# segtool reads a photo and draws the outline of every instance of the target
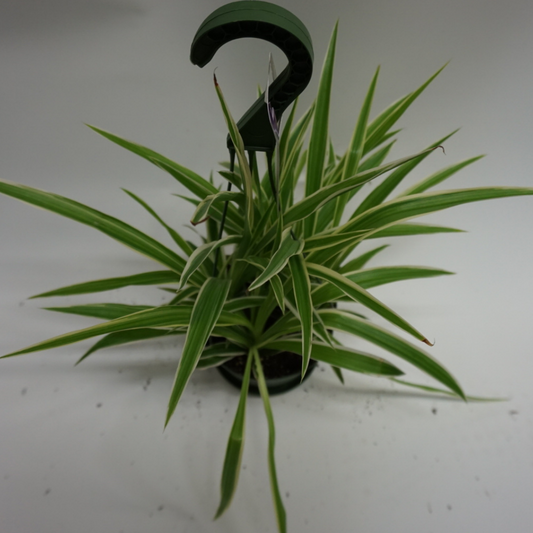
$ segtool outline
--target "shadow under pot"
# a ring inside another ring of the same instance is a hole
[[[269,394],[273,395],[286,392],[298,386],[311,375],[317,364],[316,360],[310,359],[307,371],[303,379],[301,379],[302,357],[298,354],[290,352],[260,351],[260,358],[262,365]],[[221,375],[231,384],[240,389],[242,385],[247,358],[246,355],[234,357],[234,358],[217,367]],[[249,389],[250,394],[258,395],[259,391],[258,384],[252,372],[250,380]]]

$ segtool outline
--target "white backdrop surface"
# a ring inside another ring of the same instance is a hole
[[[509,398],[506,402],[468,404],[424,395],[377,379],[349,374],[343,388],[328,368],[320,368],[302,388],[272,400],[277,430],[277,461],[290,532],[433,533],[526,533],[533,530],[533,340],[532,315],[533,205],[530,197],[469,205],[432,215],[425,220],[468,230],[464,234],[399,239],[381,255],[380,263],[439,266],[458,275],[386,286],[372,292],[437,341],[431,352],[457,376],[468,394]],[[60,193],[127,221],[168,243],[163,231],[119,189],[128,188],[156,207],[168,222],[180,227],[192,213],[174,194],[185,189],[157,169],[94,134],[84,123],[93,124],[151,147],[206,176],[225,156],[225,129],[211,81],[213,67],[236,117],[252,103],[256,85],[264,81],[269,44],[255,41],[229,43],[203,71],[189,63],[189,47],[197,27],[222,1],[168,0],[3,0],[0,4],[0,178]],[[195,374],[169,427],[163,432],[164,413],[182,341],[166,341],[101,352],[74,369],[73,364],[90,343],[0,361],[0,533],[275,532],[266,461],[266,425],[260,400],[250,398],[242,474],[233,506],[214,523],[223,455],[238,396],[213,370]],[[443,188],[495,185],[533,186],[533,68],[533,4],[528,0],[493,1],[471,0],[376,0],[371,2],[279,0],[306,23],[315,45],[315,75],[301,102],[310,104],[333,24],[340,19],[330,130],[339,150],[345,148],[375,66],[382,65],[374,112],[416,87],[447,61],[449,65],[401,121],[402,132],[390,159],[420,150],[460,126],[462,130],[446,143],[446,156],[436,153],[414,173],[413,180],[461,159],[484,153],[488,156],[452,178]],[[89,228],[0,196],[0,352],[4,354],[42,339],[93,323],[90,319],[50,313],[39,308],[66,301],[26,300],[31,295],[71,283],[152,270],[149,261]],[[156,290],[135,289],[67,301],[161,302]],[[430,384],[405,364],[411,378]]]

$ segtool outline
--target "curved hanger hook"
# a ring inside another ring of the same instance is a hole
[[[208,64],[218,50],[226,43],[236,39],[252,37],[262,39],[277,45],[287,55],[288,65],[269,87],[270,102],[279,121],[283,112],[307,86],[311,78],[314,58],[310,35],[303,23],[295,16],[284,8],[268,2],[244,0],[231,3],[216,10],[203,21],[192,42],[190,58],[193,64],[203,67]],[[263,93],[237,123],[246,150],[269,152],[274,150],[276,142],[268,116],[268,112]],[[232,149],[233,145],[228,136],[228,148]]]

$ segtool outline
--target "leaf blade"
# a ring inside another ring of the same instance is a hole
[[[192,310],[189,327],[187,333],[184,346],[170,395],[165,423],[166,427],[193,372],[210,335],[220,317],[230,289],[231,281],[214,278],[208,278],[200,290]]]
[[[302,254],[292,256],[289,260],[289,265],[292,277],[294,294],[298,313],[302,328],[302,371],[301,375],[303,380],[307,370],[310,358],[313,335],[313,306],[311,296],[311,287],[305,261]]]
[[[35,206],[43,208],[94,228],[138,252],[168,267],[178,273],[182,271],[185,261],[178,255],[159,242],[126,223],[82,204],[59,195],[2,180],[0,180],[0,192]]]
[[[355,335],[375,344],[409,362],[444,385],[464,400],[465,395],[457,381],[446,368],[427,353],[410,343],[380,327],[340,310],[324,310],[319,311],[327,327]]]
[[[214,518],[215,520],[221,516],[230,505],[234,495],[238,482],[244,444],[246,404],[249,386],[253,357],[250,351],[248,357],[242,383],[239,401],[234,420],[227,444],[221,481],[221,493],[220,502]]]

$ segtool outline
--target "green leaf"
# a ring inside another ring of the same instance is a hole
[[[176,292],[176,296],[166,305],[178,305],[179,303],[188,299],[192,299],[195,297],[199,290],[197,287],[193,287],[189,286],[183,290]]]
[[[241,177],[239,176],[241,175],[236,172],[224,171],[219,171],[219,174],[224,178],[234,185],[241,191],[243,190]]]
[[[493,187],[443,191],[413,195],[395,199],[375,207],[361,214],[338,228],[338,232],[372,228],[376,230],[382,228],[400,220],[404,220],[466,203],[491,199],[527,195],[533,195],[533,188]]]
[[[170,335],[176,335],[185,333],[181,330],[170,330],[146,328],[141,328],[139,329],[121,331],[107,335],[98,341],[88,350],[84,354],[75,364],[76,366],[93,353],[101,349],[130,343],[145,340],[162,337]]]
[[[435,186],[451,176],[460,170],[484,157],[485,156],[477,156],[449,166],[440,170],[406,190],[402,192],[399,196],[404,196],[421,193]]]
[[[396,383],[428,392],[447,395],[448,396],[456,397],[456,394],[449,391],[438,388],[421,385],[394,378],[390,378],[390,380]],[[466,400],[470,401],[487,402],[492,402],[507,401],[509,398],[488,397],[466,396]]]
[[[419,88],[398,101],[395,106],[395,103],[377,117],[368,127],[367,136],[365,146],[366,151],[369,151],[381,143],[382,138],[424,90],[438,75],[444,69],[446,65],[444,65],[423,84]]]
[[[367,232],[363,231],[348,232],[340,234],[331,234],[331,231],[327,231],[309,238],[305,242],[304,252],[308,253],[329,248],[341,244],[349,245],[363,240],[368,234]]]
[[[203,263],[209,256],[213,252],[217,249],[223,246],[240,242],[242,236],[228,236],[219,240],[206,243],[196,248],[188,260],[183,270],[179,286],[179,290],[183,288],[189,279],[194,273]]]
[[[62,307],[46,307],[43,309],[58,312],[100,318],[108,320],[118,318],[149,309],[152,307],[148,306],[140,306],[112,303],[93,303],[95,304],[90,304]]]
[[[191,224],[196,225],[205,221],[209,218],[211,209],[215,204],[227,202],[229,201],[242,202],[244,199],[243,193],[239,192],[222,191],[208,196],[200,202],[191,220]]]
[[[309,196],[298,202],[288,209],[284,216],[284,221],[286,226],[290,225],[299,220],[307,218],[313,213],[324,205],[338,196],[374,179],[380,175],[399,166],[400,165],[417,157],[426,152],[426,150],[417,154],[396,160],[383,166],[360,173],[341,182],[326,186]]]
[[[403,236],[423,235],[445,233],[460,233],[465,231],[449,227],[438,226],[417,224],[408,223],[404,224],[399,223],[388,226],[377,232],[368,234],[368,239]]]
[[[197,174],[173,161],[150,149],[101,129],[94,126],[88,125],[91,129],[120,146],[140,156],[159,167],[168,172],[191,192],[202,199],[211,194],[215,194],[217,191],[216,187]]]
[[[367,289],[389,283],[413,279],[417,279],[445,275],[450,275],[454,273],[448,271],[427,267],[397,266],[389,267],[377,267],[365,270],[347,271],[343,273],[347,278],[366,290]],[[322,284],[312,292],[313,304],[316,307],[328,302],[340,299],[344,294],[342,290],[330,284]]]
[[[285,311],[285,302],[283,286],[281,280],[278,275],[274,275],[270,280],[271,286],[278,304],[283,314]]]
[[[396,376],[403,375],[403,372],[389,362],[385,360],[358,350],[347,348],[343,346],[337,346],[334,348],[325,343],[314,341],[312,345],[312,355],[313,359],[352,371],[360,373],[382,376]],[[290,351],[302,355],[302,344],[300,339],[277,339],[264,344],[264,348]]]
[[[322,183],[324,164],[327,149],[328,135],[329,110],[330,104],[332,79],[336,45],[338,23],[336,23],[332,34],[321,75],[316,102],[313,124],[309,143],[307,169],[306,185],[305,196],[308,197],[320,190]],[[311,216],[306,222],[304,235],[309,236],[313,234],[316,221],[316,216]]]
[[[388,245],[382,245],[363,254],[351,260],[340,268],[341,273],[347,272],[351,272],[362,269],[366,264],[369,261],[376,255],[388,247]]]
[[[331,365],[331,368],[343,386],[345,383],[345,382],[343,374],[341,368]]]
[[[176,244],[179,246],[186,255],[190,255],[192,252],[192,248],[174,229],[164,222],[158,214],[144,201],[133,193],[125,189],[121,189],[137,202],[161,224],[167,231]]]
[[[286,209],[290,202],[297,181],[300,175],[300,171],[297,164],[301,155],[303,144],[307,130],[314,112],[314,103],[300,120],[291,134],[289,144],[289,152],[287,157],[281,168],[280,187],[280,195],[282,203],[282,207]]]
[[[429,343],[425,336],[419,332],[400,316],[377,299],[361,287],[343,275],[321,265],[311,263],[307,263],[307,268],[310,275],[318,277],[337,287],[353,300],[372,310],[393,324],[404,330],[428,345]]]
[[[193,308],[182,354],[175,377],[169,402],[165,424],[166,427],[195,368],[202,352],[213,329],[219,320],[230,289],[231,281],[214,278],[207,278],[199,293]]]
[[[275,275],[279,273],[286,265],[290,257],[300,253],[304,246],[303,242],[293,237],[290,229],[288,229],[283,232],[281,242],[279,248],[273,255],[270,261],[265,269],[255,281],[250,285],[249,290],[251,291],[256,289],[271,279]]]
[[[282,128],[280,139],[278,145],[279,152],[280,154],[281,168],[283,168],[285,164],[287,158],[289,141],[293,130],[292,126],[294,122],[297,107],[298,103],[298,98],[296,98],[293,103],[290,113],[285,122]]]
[[[253,181],[251,171],[247,162],[245,153],[244,144],[238,128],[232,116],[226,103],[221,89],[214,74],[214,82],[216,91],[225,119],[229,132],[230,137],[233,143],[239,164],[245,196],[245,209],[247,226],[250,231],[253,226]]]
[[[182,271],[185,261],[175,253],[157,241],[129,225],[117,219],[79,203],[56,194],[50,193],[29,187],[0,180],[0,192],[41,208],[51,211],[94,228],[137,251],[166,266],[178,273]]]
[[[244,296],[228,300],[224,306],[225,311],[233,313],[241,310],[250,309],[262,305],[265,300],[265,296]]]
[[[418,157],[404,163],[393,172],[381,183],[373,190],[369,194],[361,203],[350,218],[351,218],[383,202],[411,171],[415,168],[425,159],[431,154],[432,150],[441,145],[448,139],[455,134],[458,130],[456,130],[440,139],[428,147],[428,149]]]
[[[286,533],[287,529],[286,522],[286,513],[281,496],[277,476],[275,460],[275,429],[273,416],[269,398],[268,390],[258,352],[255,348],[252,352],[254,357],[254,371],[257,380],[258,386],[263,403],[267,420],[269,432],[268,451],[268,462],[270,482],[276,516],[278,525],[278,529],[280,533]]]
[[[245,355],[245,350],[241,347],[232,344],[228,342],[219,342],[207,345],[202,352],[201,358],[210,358],[217,357],[221,358],[241,356],[241,355]]]
[[[311,298],[311,287],[305,261],[302,255],[298,254],[290,257],[289,262],[292,278],[295,299],[299,318],[301,323],[302,329],[302,380],[304,377],[309,363],[311,352],[311,345],[313,337],[313,306]]]
[[[240,394],[239,402],[232,427],[227,444],[221,482],[221,500],[214,519],[219,518],[229,506],[231,502],[237,486],[241,465],[242,453],[244,445],[245,427],[246,402],[248,393],[253,356],[251,351],[248,356]]]
[[[130,286],[137,286],[152,285],[168,283],[178,283],[180,279],[179,275],[172,271],[153,271],[129,276],[103,279],[68,286],[32,296],[30,299],[45,297],[64,296],[100,292],[108,291]]]
[[[435,379],[464,399],[465,395],[455,378],[437,361],[424,351],[401,338],[376,325],[339,310],[324,309],[319,311],[327,327],[333,329],[358,336],[381,347],[407,361]]]
[[[380,68],[378,67],[368,90],[362,107],[357,122],[347,154],[345,161],[341,179],[342,181],[356,174],[363,155],[368,120]],[[346,195],[337,197],[333,226],[338,226],[339,224],[347,202],[350,196]]]
[[[188,327],[191,319],[192,306],[183,304],[179,306],[164,306],[142,311],[83,329],[49,339],[23,349],[3,356],[4,358],[59,347],[97,336],[124,330],[151,327]],[[250,328],[250,322],[239,314],[223,311],[220,315],[217,325],[222,326],[240,325]]]

